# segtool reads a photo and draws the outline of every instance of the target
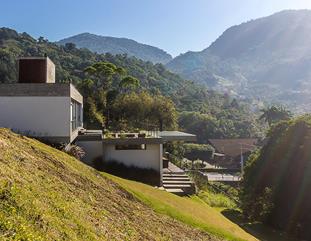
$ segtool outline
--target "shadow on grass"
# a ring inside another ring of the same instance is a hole
[[[230,220],[238,225],[247,232],[249,233],[258,239],[262,241],[297,241],[298,239],[289,236],[282,232],[269,227],[263,224],[258,222],[256,223],[250,223],[244,219],[240,211],[232,210],[226,209],[228,210],[223,210],[221,213]]]
[[[130,166],[126,166],[123,164],[116,161],[108,161],[104,162],[101,158],[97,159],[93,162],[93,167],[99,171],[103,171],[108,173],[122,178],[140,182],[153,186],[159,186],[160,184],[160,173],[152,169],[136,168],[138,167]]]

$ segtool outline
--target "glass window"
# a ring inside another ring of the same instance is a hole
[[[75,100],[71,100],[71,110],[70,108],[71,116],[71,125],[72,131],[76,130],[78,127],[82,127],[82,117],[83,113],[82,110],[82,105],[76,101]]]
[[[116,145],[115,148],[117,150],[146,150],[146,144],[132,144],[128,145]]]

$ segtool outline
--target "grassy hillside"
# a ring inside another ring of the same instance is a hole
[[[257,239],[244,231],[237,225],[227,219],[214,209],[197,197],[190,198],[184,197],[182,198],[164,191],[155,189],[147,185],[133,181],[127,180],[106,174],[104,174],[130,192],[136,197],[159,213],[168,215],[173,218],[188,224],[191,226],[196,227],[220,237],[224,238],[227,240],[257,240]]]
[[[253,237],[249,235],[205,204],[194,201],[190,199],[181,198],[145,185],[110,176],[96,171],[64,153],[56,150],[37,141],[13,133],[6,129],[0,129],[0,240],[116,240],[221,240],[221,238],[216,238],[209,233],[235,240],[253,240]],[[122,188],[126,188],[129,192]]]
[[[164,240],[218,240],[205,233],[191,228],[166,216],[157,214],[148,207],[140,202],[118,185],[104,177],[97,172],[68,155],[33,140],[16,135],[5,129],[0,129],[0,240],[8,239],[27,240]]]

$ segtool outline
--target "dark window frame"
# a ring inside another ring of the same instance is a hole
[[[115,145],[115,150],[119,151],[120,150],[147,150],[147,145],[145,144],[127,144],[123,145]]]

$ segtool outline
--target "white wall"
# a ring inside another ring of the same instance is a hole
[[[30,135],[36,136],[59,137],[70,137],[70,97],[39,97],[35,96],[23,97],[18,97],[6,96],[4,97],[0,97],[0,127],[4,127],[25,132],[31,131]]]
[[[82,161],[86,163],[86,164],[93,165],[93,161],[98,158],[103,158],[103,145],[101,140],[97,141],[86,140],[84,141],[76,141],[76,143],[75,144],[81,147],[85,152],[86,153],[82,160]]]
[[[148,168],[153,169],[161,173],[162,173],[162,144],[146,144],[146,150],[115,150],[115,145],[111,145],[105,144],[104,147],[104,161],[116,161],[123,164],[127,166],[133,166],[141,168]]]

